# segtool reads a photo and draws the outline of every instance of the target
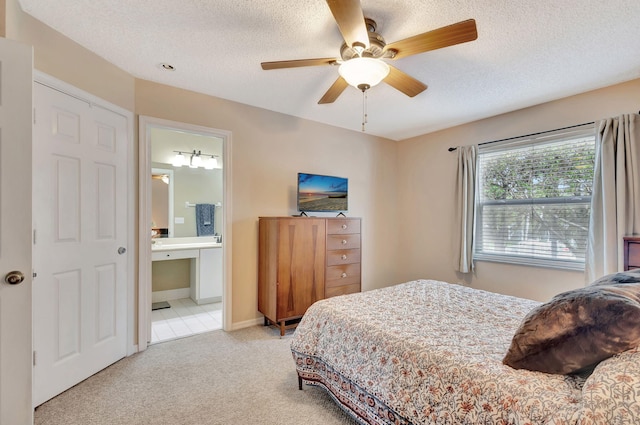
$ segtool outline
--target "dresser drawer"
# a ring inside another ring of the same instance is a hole
[[[360,263],[355,263],[353,264],[348,264],[332,266],[327,267],[325,277],[326,279],[325,288],[337,286],[347,285],[360,282]]]
[[[327,235],[327,250],[338,250],[360,248],[360,234],[346,234],[342,235]]]
[[[636,268],[640,267],[640,243],[630,242],[628,244],[628,265],[631,269],[631,267]]]
[[[327,251],[327,265],[330,266],[346,264],[359,263],[360,261],[360,249],[341,249],[339,250],[333,250]]]
[[[325,292],[325,298],[328,298],[336,296],[343,295],[360,292],[360,283],[356,283],[348,285],[327,288]]]
[[[327,221],[327,234],[360,234],[360,220],[354,219],[332,219]]]

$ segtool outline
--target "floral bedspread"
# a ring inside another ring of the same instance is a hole
[[[537,302],[431,280],[419,280],[377,290],[319,301],[309,309],[296,329],[291,346],[299,377],[306,383],[324,387],[338,403],[362,424],[515,424],[592,425],[640,423],[640,411],[636,399],[640,397],[640,353],[628,352],[601,363],[585,383],[585,378],[516,370],[502,364],[502,359],[522,318]],[[610,387],[618,384],[618,400],[608,394]],[[602,372],[609,361],[611,370]],[[626,363],[617,359],[626,356]]]

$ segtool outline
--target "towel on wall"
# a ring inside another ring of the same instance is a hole
[[[215,205],[211,204],[196,204],[195,208],[197,236],[213,236],[215,232],[215,224],[214,220],[215,214]]]

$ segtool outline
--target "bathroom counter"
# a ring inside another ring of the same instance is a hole
[[[186,237],[184,238],[154,239],[152,239],[152,247],[151,245],[152,252],[161,251],[186,250],[191,249],[219,248],[223,245],[214,237]]]
[[[187,237],[180,238],[152,239],[152,261],[185,260],[190,260],[190,279],[188,291],[188,296],[198,304],[222,301],[222,281],[223,277],[222,266],[222,250],[216,248],[221,248],[222,244],[214,237]],[[152,295],[152,302],[166,301],[166,299],[155,298],[155,291]]]

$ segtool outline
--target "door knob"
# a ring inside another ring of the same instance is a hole
[[[24,275],[22,272],[18,271],[10,271],[5,277],[5,282],[9,284],[14,285],[19,284],[24,281]]]
[[[119,247],[117,252],[119,252],[117,253],[121,255],[124,254],[126,252],[126,248],[122,247]]]

